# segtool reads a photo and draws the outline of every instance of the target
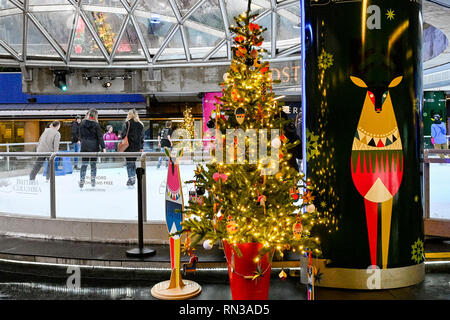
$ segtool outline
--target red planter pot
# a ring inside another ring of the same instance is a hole
[[[254,260],[262,246],[262,243],[245,243],[237,245],[242,254],[241,258],[233,248],[233,246],[224,241],[224,249],[227,261],[231,292],[233,300],[267,300],[268,296],[271,270],[271,262],[269,258],[269,253],[265,254],[257,264]],[[261,270],[263,275],[253,280],[251,278],[259,266],[260,272]]]

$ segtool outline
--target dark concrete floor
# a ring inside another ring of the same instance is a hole
[[[137,245],[132,245],[105,243],[85,242],[54,240],[35,239],[15,237],[11,237],[0,235],[0,253],[27,256],[53,257],[58,258],[93,260],[126,261],[165,262],[170,261],[169,245],[145,245],[145,246],[156,250],[156,255],[143,258],[135,258],[126,256],[126,250],[137,247]],[[225,262],[224,252],[215,245],[212,250],[204,250],[202,246],[196,246],[196,254],[201,262]],[[450,240],[441,238],[427,238],[424,245],[425,253],[430,252],[450,252]],[[299,253],[286,252],[283,260],[289,261],[298,261],[300,257]],[[188,256],[182,255],[182,261],[188,261]]]
[[[0,268],[0,300],[141,300],[154,300],[150,293],[151,287],[162,279],[169,279],[169,271],[165,270],[151,274],[142,274],[140,278],[134,277],[120,279],[113,274],[109,277],[81,274],[80,289],[68,289],[66,282],[69,276],[66,269],[47,269],[27,275],[30,265],[24,264],[13,268]],[[387,290],[347,290],[316,287],[316,300],[450,300],[450,260],[441,267],[433,265],[426,266],[427,271],[424,282],[410,287]],[[21,255],[89,259],[126,261],[135,261],[140,259],[126,257],[125,251],[133,246],[111,244],[102,244],[47,240],[39,240],[5,237],[0,237],[0,253]],[[192,300],[231,300],[231,294],[226,271],[203,271],[182,277],[198,282],[202,287],[202,293]],[[300,283],[298,276],[289,276],[284,282],[278,278],[278,271],[273,269],[268,300],[306,300],[306,287]],[[450,244],[448,239],[429,239],[425,243],[425,252],[450,252]],[[218,249],[206,251],[200,248],[197,253],[202,261],[224,261],[223,251]],[[157,262],[168,261],[168,246],[154,246],[159,254],[144,260],[150,262]],[[96,271],[98,275],[107,271],[101,270]],[[291,260],[297,260],[298,256],[291,256]]]
[[[150,291],[155,282],[149,281],[141,281],[137,282],[109,281],[85,282],[81,281],[79,289],[68,289],[64,280],[31,278],[27,278],[11,274],[0,273],[0,300],[9,300],[13,299],[28,300],[156,300],[151,296]],[[425,281],[417,285],[404,288],[385,290],[346,290],[315,287],[316,300],[450,300],[450,274],[445,273],[426,274]],[[270,285],[269,300],[306,300],[306,286],[299,283],[299,278],[292,277],[283,281],[279,279],[272,279]],[[205,280],[196,281],[202,286],[202,293],[191,300],[231,300],[231,294],[228,282],[218,283],[209,283]]]

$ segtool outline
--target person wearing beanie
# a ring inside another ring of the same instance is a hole
[[[447,149],[447,132],[445,123],[441,122],[441,117],[438,113],[433,116],[433,122],[431,126],[432,145],[433,144],[434,145],[434,149]],[[440,154],[440,158],[444,158],[444,154]]]

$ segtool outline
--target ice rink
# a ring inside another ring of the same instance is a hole
[[[111,220],[137,220],[137,185],[131,188],[126,186],[128,178],[125,167],[115,168],[98,168],[95,187],[90,186],[90,167],[88,167],[84,189],[79,188],[78,182],[80,177],[79,171],[61,176],[56,176],[56,210],[58,218],[104,219]],[[7,213],[50,217],[50,187],[44,176],[40,173],[33,184],[29,180],[28,175],[0,179],[0,212]],[[164,165],[158,170],[155,166],[147,166],[146,174],[147,184],[147,219],[155,221],[165,221],[165,200],[164,196],[167,173],[167,169]],[[195,163],[181,166],[181,178],[183,182],[194,178]],[[193,188],[193,184],[184,184],[183,189],[185,205],[188,205],[188,194],[189,188]]]

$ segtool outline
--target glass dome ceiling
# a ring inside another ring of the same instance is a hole
[[[178,65],[204,65],[230,62],[231,58],[231,47],[233,35],[227,28],[234,23],[233,17],[247,10],[247,1],[243,0],[0,0],[0,65],[86,67],[90,66],[144,68],[151,66]],[[300,9],[298,0],[252,0],[252,11],[258,14],[256,22],[266,28],[264,48],[268,51],[266,58],[273,60],[283,60],[298,59],[300,48]]]

